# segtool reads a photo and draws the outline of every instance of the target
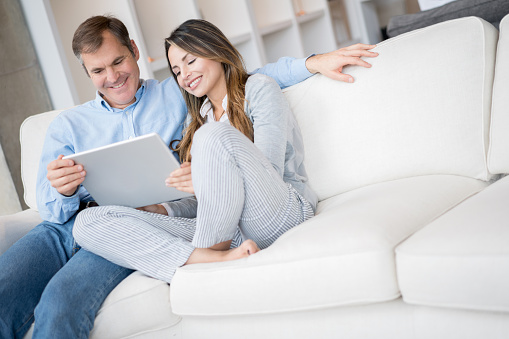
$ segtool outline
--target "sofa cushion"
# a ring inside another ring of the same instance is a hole
[[[509,79],[509,14],[501,21],[500,28],[500,36],[497,51],[496,72],[494,82],[492,110],[490,138],[490,147],[488,157],[488,166],[491,173],[509,173]]]
[[[181,318],[172,313],[169,298],[170,289],[167,283],[146,276],[139,272],[134,272],[120,283],[106,298],[96,316],[94,326],[89,335],[90,339],[119,338],[181,338]],[[34,324],[23,339],[32,338]]]
[[[99,310],[89,338],[106,338],[149,337],[168,338],[173,337],[181,330],[176,328],[180,321],[180,317],[172,313],[169,300],[170,289],[168,284],[162,281],[148,277],[139,272],[134,272],[117,286],[108,296]]]
[[[416,177],[377,184],[352,191],[319,203],[316,216],[284,234],[272,246],[245,259],[222,263],[189,265],[178,269],[171,283],[171,296],[173,311],[180,315],[208,315],[253,314],[311,309],[353,304],[364,304],[395,299],[399,296],[395,270],[394,249],[401,241],[464,199],[484,188],[487,184],[483,181],[457,176],[438,175]]]
[[[0,255],[6,251],[17,241],[37,225],[42,222],[38,212],[32,209],[28,209],[17,213],[9,215],[0,216]]]
[[[380,56],[367,59],[373,66],[369,69],[361,67],[347,67],[343,70],[356,78],[353,84],[339,82],[318,75],[285,91],[302,132],[306,155],[305,163],[310,185],[322,200],[343,192],[374,183],[413,176],[435,174],[454,174],[485,180],[490,178],[486,164],[491,93],[497,32],[491,25],[480,19],[470,17],[442,23],[384,41],[375,48]]]
[[[22,124],[20,128],[21,154],[21,172],[24,188],[24,199],[27,205],[32,209],[37,210],[36,191],[37,174],[41,155],[47,129],[52,120],[62,111],[60,110],[57,110],[35,115],[28,117]]]
[[[509,210],[507,206],[509,199],[509,177],[505,177],[451,210],[414,235],[397,248],[397,272],[402,295],[406,302],[416,304],[480,310],[509,311],[509,294],[507,290],[509,285]]]

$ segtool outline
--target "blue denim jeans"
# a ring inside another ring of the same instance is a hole
[[[0,338],[22,338],[35,320],[33,338],[87,338],[93,326],[96,314],[104,300],[113,288],[129,275],[133,271],[114,264],[92,253],[75,246],[72,232],[75,216],[63,225],[44,222],[37,226],[0,256]]]

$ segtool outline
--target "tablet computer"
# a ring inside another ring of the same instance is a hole
[[[165,180],[169,174],[181,166],[171,151],[158,134],[152,133],[143,136],[78,153],[64,157],[63,159],[71,159],[83,166],[87,173],[83,185],[99,205],[119,205],[135,208],[179,199],[193,195],[165,186]]]

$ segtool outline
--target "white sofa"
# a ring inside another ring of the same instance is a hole
[[[405,34],[379,44],[376,49],[381,54],[372,61],[372,69],[350,67],[344,70],[356,78],[355,84],[338,83],[322,76],[316,76],[285,91],[302,131],[306,148],[306,162],[310,183],[321,199],[316,216],[285,234],[269,248],[242,260],[223,263],[190,265],[178,269],[171,286],[136,272],[120,284],[105,301],[97,317],[91,338],[333,338],[448,339],[509,338],[509,178],[502,176],[509,172],[509,21],[506,16],[501,25],[500,33],[485,21],[475,18],[458,19]],[[38,160],[46,127],[58,112],[54,111],[30,117],[23,123],[21,139],[25,201],[32,209],[0,219],[0,228],[7,230],[38,223],[34,186]]]
[[[21,205],[17,195],[17,193],[3,152],[2,146],[0,144],[0,192],[3,192],[0,196],[0,216],[15,213],[21,211]],[[4,238],[3,237],[0,232],[0,238]]]

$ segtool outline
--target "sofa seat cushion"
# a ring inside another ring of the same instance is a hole
[[[158,335],[165,338],[173,337],[172,333],[181,331],[177,328],[181,318],[172,313],[169,298],[170,288],[166,282],[147,277],[139,272],[134,272],[116,287],[105,300],[98,313],[89,338],[124,338],[144,335],[150,337]]]
[[[449,209],[486,186],[486,182],[459,176],[438,175],[409,178],[367,186],[320,202],[315,217],[287,232],[268,248],[244,259],[222,263],[189,265],[178,269],[171,284],[171,296],[173,311],[180,315],[212,315],[257,314],[321,308],[343,305],[375,303],[394,299],[399,296],[395,267],[394,248],[407,237]]]
[[[42,220],[38,212],[32,209],[28,209],[11,215],[0,216],[0,255],[9,249],[12,245],[26,234],[37,225],[42,222]]]
[[[399,282],[403,298],[407,302],[415,304],[480,310],[509,311],[509,223],[509,177],[505,177],[459,205],[415,234],[397,248],[397,269]]]

